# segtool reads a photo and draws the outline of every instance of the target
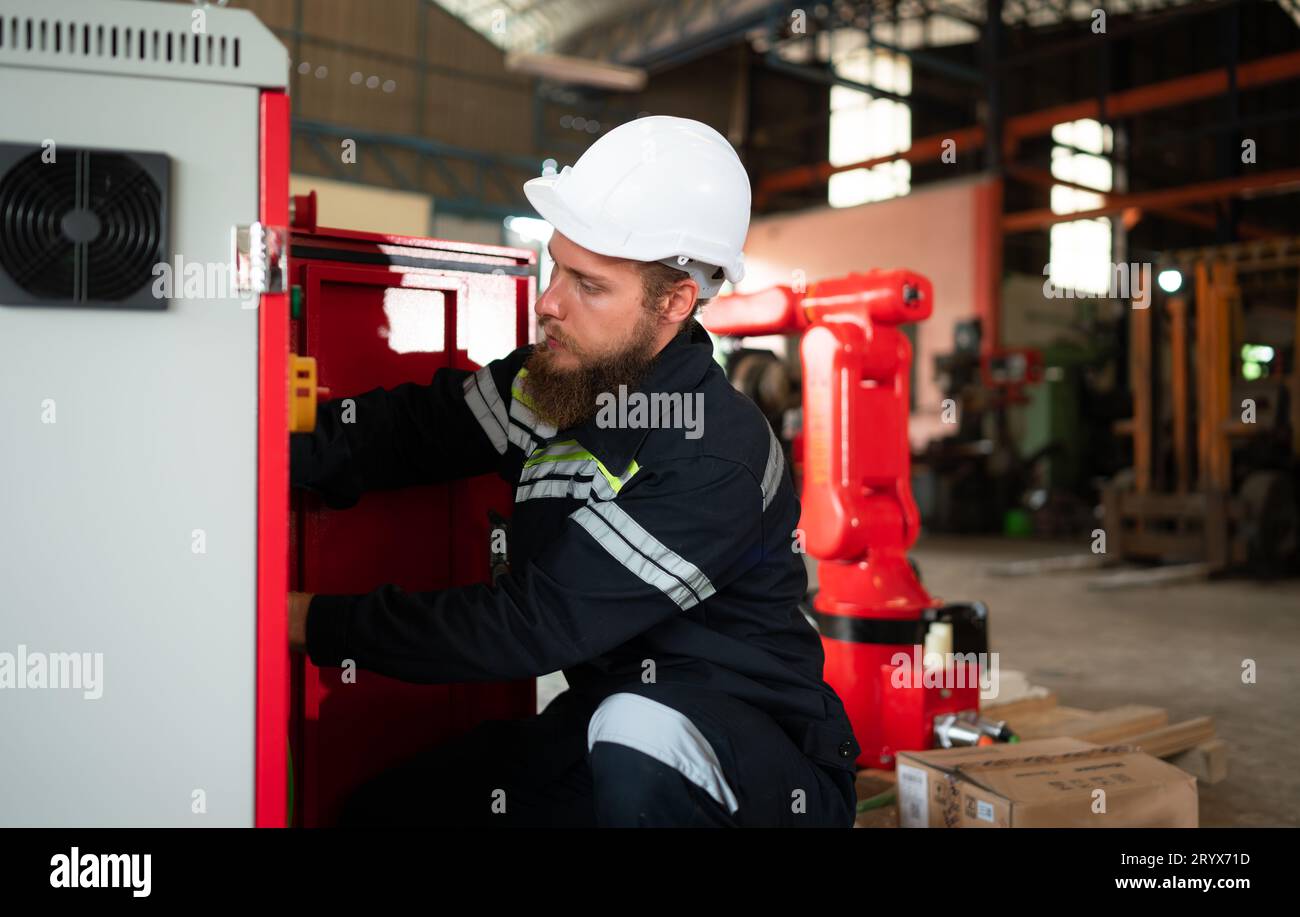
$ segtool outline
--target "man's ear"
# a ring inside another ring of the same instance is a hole
[[[666,324],[674,324],[686,321],[694,314],[699,288],[697,284],[693,279],[682,279],[675,284],[668,296],[660,319]]]

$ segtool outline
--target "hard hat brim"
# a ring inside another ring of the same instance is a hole
[[[631,254],[621,245],[612,244],[602,229],[581,218],[567,203],[555,188],[561,176],[541,176],[526,181],[523,186],[525,196],[538,214],[558,232],[585,249],[605,256],[647,262],[660,260],[680,253],[670,249],[662,251],[645,251]],[[743,255],[733,265],[721,265],[728,280],[735,284],[744,276]]]
[[[601,245],[594,227],[583,220],[560,197],[555,187],[557,178],[548,176],[529,179],[523,186],[525,196],[540,216],[560,233],[580,246],[596,253],[613,257],[625,257],[607,245]]]

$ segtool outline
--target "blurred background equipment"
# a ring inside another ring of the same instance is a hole
[[[1035,349],[992,350],[983,347],[980,321],[976,319],[956,325],[954,352],[934,357],[935,374],[944,393],[943,422],[957,426],[953,435],[932,439],[918,458],[914,471],[924,521],[936,531],[953,532],[1007,531],[1008,535],[1021,533],[1034,462],[1058,446],[1053,440],[1035,456],[1024,456],[1010,426],[1009,410],[1029,403],[1029,391],[1043,380],[1042,353]]]
[[[1145,308],[1132,310],[1130,321],[1130,380],[1134,391],[1132,419],[1120,429],[1133,439],[1133,468],[1109,482],[1104,502],[1108,553],[1121,558],[1185,563],[1212,573],[1236,567],[1261,576],[1297,571],[1300,549],[1300,374],[1295,365],[1300,342],[1300,239],[1292,238],[1167,253],[1165,281]]]

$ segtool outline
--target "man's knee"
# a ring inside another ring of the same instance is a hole
[[[608,697],[595,709],[588,726],[588,752],[598,823],[609,826],[733,825],[738,803],[711,745],[687,717],[670,707],[640,695],[621,693]]]
[[[733,824],[730,814],[713,799],[671,767],[636,749],[610,742],[598,742],[592,748],[589,758],[592,773],[594,802],[597,824],[602,827],[672,827],[727,826]]]

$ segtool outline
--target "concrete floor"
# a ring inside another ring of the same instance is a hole
[[[1089,591],[1085,586],[1087,572],[1027,578],[997,578],[984,573],[989,563],[1080,552],[1087,544],[967,537],[926,536],[913,553],[928,591],[948,601],[981,600],[989,606],[991,650],[998,652],[1001,668],[1024,671],[1031,682],[1054,690],[1062,704],[1093,710],[1130,703],[1166,707],[1171,723],[1203,715],[1214,716],[1217,736],[1229,745],[1229,776],[1224,782],[1199,788],[1201,826],[1300,826],[1300,579],[1265,583],[1236,579],[1120,591]],[[1256,661],[1256,684],[1242,683],[1242,664],[1247,658]]]

